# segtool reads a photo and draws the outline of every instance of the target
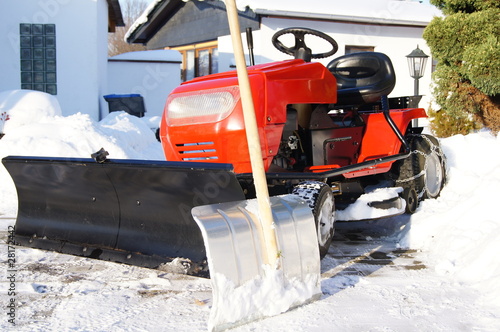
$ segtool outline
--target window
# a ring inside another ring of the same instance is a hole
[[[170,48],[171,49],[177,50],[183,55],[182,72],[182,80],[185,81],[198,77],[218,72],[218,54],[217,41],[204,43]]]
[[[183,56],[182,71],[181,69],[182,80],[185,81],[190,80],[196,77],[195,72],[195,51],[193,50],[189,50],[189,51],[182,52],[180,53],[184,53]]]
[[[21,89],[27,89],[41,91],[54,95],[57,94],[56,56],[56,33],[55,24],[28,24],[20,23],[20,49]]]
[[[374,51],[374,47],[368,46],[362,46],[346,45],[345,48],[345,54],[348,54],[360,52],[372,52]]]

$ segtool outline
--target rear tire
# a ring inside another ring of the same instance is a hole
[[[312,211],[314,217],[321,260],[326,255],[333,239],[335,229],[334,225],[335,221],[335,204],[333,194],[329,186],[323,182],[311,181],[301,183],[293,188],[292,194],[296,195],[307,201],[308,204]]]
[[[424,190],[425,188],[424,198],[437,198],[440,194],[446,182],[446,159],[438,140],[434,137],[429,135],[422,135],[427,142],[423,144],[425,152],[428,152],[425,159],[426,165],[425,163]]]
[[[401,186],[408,191],[413,188],[416,191],[419,201],[428,198],[437,198],[445,184],[446,180],[446,159],[443,153],[438,140],[434,136],[422,134],[423,135],[413,135],[408,138],[408,143],[411,150],[411,156],[396,164],[393,173],[397,186]],[[406,211],[411,213],[417,208]]]

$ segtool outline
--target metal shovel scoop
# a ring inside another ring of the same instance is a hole
[[[213,304],[209,322],[209,330],[219,330],[243,324],[253,320],[282,313],[292,308],[318,299],[321,293],[320,284],[320,262],[314,218],[308,205],[298,197],[291,195],[269,198],[267,184],[249,79],[245,61],[235,0],[225,0],[235,57],[250,157],[257,199],[196,207],[192,210],[192,214],[202,232],[206,248],[213,289]]]
[[[195,207],[192,211],[193,217],[201,228],[206,248],[213,292],[213,302],[209,323],[209,330],[218,331],[240,325],[265,317],[276,315],[298,306],[318,299],[321,295],[319,251],[310,208],[301,198],[291,195],[270,198],[277,241],[278,256],[272,264],[265,264],[265,250],[266,244],[262,232],[263,224],[257,216],[256,200],[250,200]]]

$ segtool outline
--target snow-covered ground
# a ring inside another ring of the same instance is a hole
[[[322,264],[321,288],[323,294],[320,300],[283,314],[239,327],[237,331],[500,331],[500,259],[496,256],[500,249],[500,223],[498,199],[500,184],[500,140],[486,131],[465,136],[460,135],[440,140],[449,163],[449,180],[439,199],[423,201],[414,215],[406,215],[370,222],[346,223],[338,226],[339,237],[356,230],[362,241],[350,243],[334,243]],[[5,242],[17,212],[17,198],[14,186],[3,165],[0,169],[0,301],[2,305],[0,330],[38,331],[206,331],[212,299],[210,280],[19,247],[12,251]],[[0,156],[17,155],[86,157],[103,147],[110,152],[110,158],[163,159],[161,148],[150,126],[159,119],[139,119],[117,111],[97,123],[84,114],[62,117],[56,101],[48,95],[23,91],[0,92],[0,113],[7,112],[11,118],[0,126],[5,135],[0,141]],[[381,252],[387,253],[384,265],[370,265],[370,258]],[[12,298],[15,302],[15,327],[9,322],[11,310],[8,306]],[[15,252],[15,273],[9,268],[8,255]]]

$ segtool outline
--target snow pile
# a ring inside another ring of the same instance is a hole
[[[62,112],[57,99],[53,96],[42,92],[23,90],[9,90],[7,91],[0,92],[0,113],[7,113],[10,119],[4,123],[4,133],[7,131],[13,131],[18,127],[22,126],[27,123],[34,123],[42,121],[48,117],[60,116]]]
[[[442,146],[448,161],[448,182],[438,199],[424,201],[411,219],[411,229],[402,243],[405,247],[422,249],[427,254],[430,265],[435,267],[436,272],[441,275],[473,286],[484,295],[486,303],[500,305],[500,285],[498,281],[500,274],[500,260],[496,255],[500,247],[500,223],[498,197],[500,185],[500,139],[487,132],[482,132],[465,136],[459,135],[442,140]]]
[[[313,273],[306,275],[302,281],[297,278],[288,279],[283,275],[283,271],[267,265],[263,265],[264,275],[256,277],[237,287],[225,275],[218,273],[211,276],[214,296],[213,305],[208,324],[210,331],[219,331],[247,323],[262,318],[277,315],[295,307],[318,299],[320,295],[318,275]]]
[[[360,196],[354,203],[349,205],[346,209],[336,211],[336,220],[346,220],[350,221],[357,220],[373,219],[400,214],[405,211],[406,203],[404,200],[400,199],[401,205],[399,208],[395,207],[387,209],[379,209],[368,206],[369,202],[382,202],[391,199],[398,198],[399,194],[404,190],[400,187],[391,187],[389,188],[378,188],[371,191]]]
[[[98,123],[91,119],[89,115],[80,113],[66,117],[61,116],[61,110],[56,98],[48,94],[41,92],[22,90],[4,92],[0,94],[0,109],[8,113],[10,118],[5,124],[4,133],[6,134],[0,142],[0,156],[13,155],[38,156],[71,157],[89,158],[91,154],[103,147],[110,153],[110,158],[121,159],[164,159],[160,145],[148,125],[140,119],[123,112],[114,112]]]
[[[154,134],[147,124],[137,117],[131,116],[124,112],[113,112],[99,122],[92,120],[89,115],[80,113],[66,117],[61,116],[61,110],[56,98],[46,93],[26,90],[14,90],[0,93],[0,109],[8,114],[10,119],[5,122],[4,132],[5,136],[0,139],[0,158],[11,155],[24,156],[37,156],[89,158],[91,154],[102,148],[108,151],[110,159],[147,159],[164,160],[161,146]],[[3,185],[0,191],[0,214],[9,215],[16,215],[17,199],[13,182],[5,169],[0,167],[0,181]]]

